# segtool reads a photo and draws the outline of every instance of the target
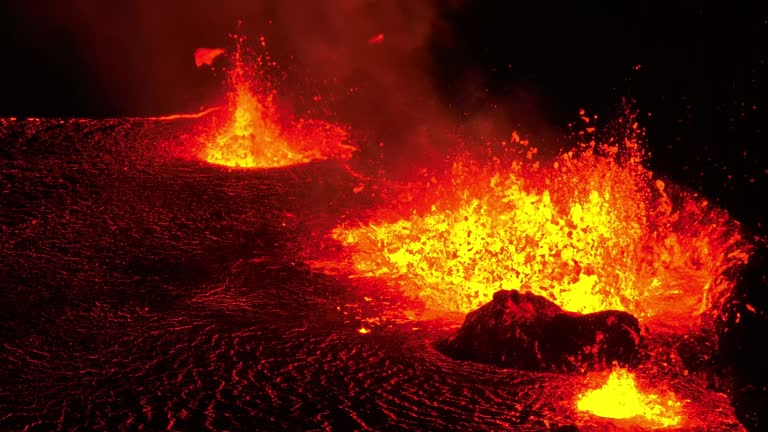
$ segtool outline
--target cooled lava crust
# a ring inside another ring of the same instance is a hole
[[[636,360],[640,341],[640,327],[637,319],[629,313],[621,311],[604,311],[588,314],[581,314],[566,312],[552,302],[541,296],[512,290],[502,290],[495,293],[492,301],[467,315],[465,322],[457,332],[438,344],[439,349],[457,360],[468,360],[505,367],[525,370],[566,372],[608,369],[614,364],[625,366]]]

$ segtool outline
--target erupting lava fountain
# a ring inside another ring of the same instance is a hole
[[[538,156],[538,151],[516,133],[500,145],[503,154],[484,164],[470,157],[457,157],[449,173],[425,176],[423,182],[399,187],[402,193],[364,218],[337,226],[330,234],[331,242],[341,243],[341,257],[314,263],[327,272],[387,280],[431,311],[468,313],[489,302],[496,291],[512,289],[544,296],[568,312],[588,313],[606,310],[629,311],[645,326],[679,335],[711,325],[718,318],[723,303],[735,285],[734,269],[747,262],[753,247],[738,223],[701,196],[670,184],[643,166],[649,156],[643,148],[644,131],[639,127],[633,111],[629,109],[617,125],[618,135],[603,140],[593,139],[595,129],[582,111],[582,120],[587,124],[576,147],[547,162]],[[661,388],[654,389],[625,369],[615,368],[599,385],[594,378],[575,397],[574,410],[644,428],[680,427],[687,422],[683,404],[671,391]],[[657,378],[664,373],[654,371],[650,375]]]
[[[296,118],[278,109],[277,93],[265,70],[276,68],[276,64],[265,54],[257,55],[245,48],[245,36],[235,36],[236,48],[231,58],[232,64],[227,73],[227,121],[222,125],[217,124],[200,134],[199,140],[205,145],[199,154],[202,159],[213,164],[244,168],[272,168],[306,163],[317,160],[336,159],[348,161],[357,148],[350,144],[348,131],[341,126],[320,120]],[[212,64],[216,57],[224,53],[223,49],[199,49],[196,54],[196,63],[199,67]],[[260,43],[262,50],[267,47],[262,37]]]

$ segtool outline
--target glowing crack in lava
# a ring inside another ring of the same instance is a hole
[[[266,55],[251,56],[244,46],[245,37],[240,35],[236,38],[237,48],[233,54],[232,65],[227,74],[229,121],[222,127],[202,135],[202,141],[206,144],[200,157],[210,163],[232,167],[251,168],[264,168],[285,166],[311,162],[315,160],[335,159],[348,160],[356,149],[349,142],[348,132],[340,126],[319,120],[289,118],[278,110],[276,92],[263,69],[277,67]],[[210,63],[214,59],[205,57],[204,61],[197,59],[198,64]],[[260,44],[265,47],[263,37]],[[210,50],[204,53],[218,53]]]
[[[524,154],[503,162],[497,156],[492,163],[481,164],[469,158],[457,158],[450,173],[441,180],[435,177],[407,190],[410,198],[374,211],[369,220],[338,225],[330,236],[342,244],[351,275],[392,279],[410,297],[422,300],[428,309],[466,313],[490,301],[494,292],[503,289],[516,289],[544,296],[568,311],[587,313],[610,309],[627,311],[644,320],[676,325],[695,325],[706,312],[713,312],[734,284],[727,271],[747,260],[750,246],[741,233],[739,224],[702,197],[665,183],[642,165],[648,156],[639,145],[644,135],[630,113],[619,123],[622,137],[606,139],[604,143],[586,142],[546,163],[536,159],[537,151],[515,133],[509,141],[501,143],[506,155],[521,150]]]
[[[654,428],[675,426],[680,424],[682,420],[682,403],[676,399],[675,395],[670,393],[663,397],[656,394],[643,392],[638,389],[634,374],[624,369],[619,368],[612,371],[606,383],[602,387],[584,392],[578,398],[576,404],[578,411],[588,412],[600,417],[615,419],[629,419],[645,423]]]

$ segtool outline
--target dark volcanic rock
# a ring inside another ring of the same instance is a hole
[[[570,371],[603,369],[615,363],[626,365],[634,360],[640,340],[640,329],[637,319],[629,313],[618,311],[604,311],[585,315],[567,312],[542,296],[514,291],[499,291],[494,294],[493,301],[468,314],[461,328],[447,339],[438,343],[438,348],[452,358],[526,370],[549,371]]]

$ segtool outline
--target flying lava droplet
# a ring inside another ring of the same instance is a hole
[[[376,35],[370,38],[369,38],[368,42],[370,45],[381,44],[384,42],[384,33],[380,33]]]
[[[221,48],[198,48],[194,53],[195,63],[196,67],[200,68],[204,65],[211,66],[215,60],[217,58],[222,55],[227,51]]]

